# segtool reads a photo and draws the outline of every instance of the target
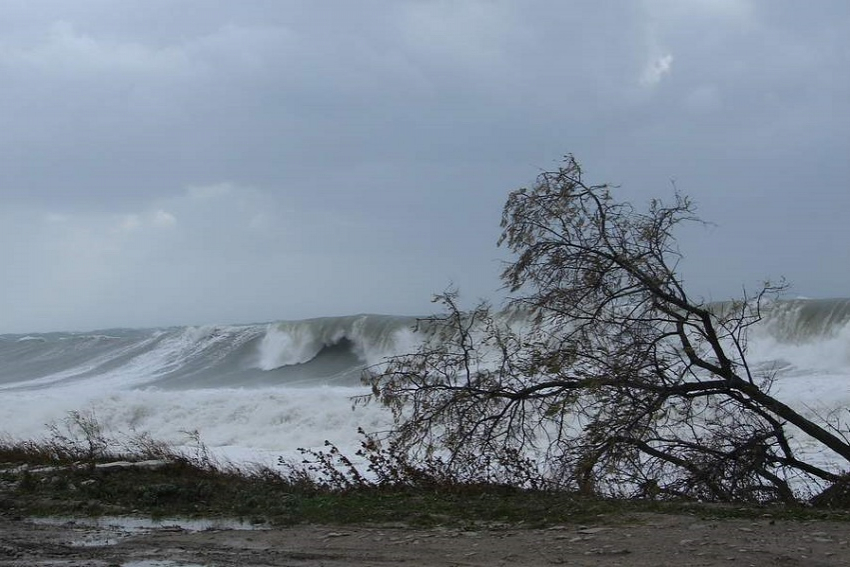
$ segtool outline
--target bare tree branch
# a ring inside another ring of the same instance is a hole
[[[569,155],[559,170],[541,174],[533,186],[510,193],[503,212],[500,244],[516,255],[503,271],[504,286],[516,295],[503,312],[482,304],[468,313],[460,310],[455,291],[438,296],[447,313],[421,322],[429,338],[417,352],[395,358],[368,375],[375,397],[393,410],[397,422],[391,434],[396,449],[429,455],[445,450],[459,467],[478,461],[481,454],[516,455],[536,448],[553,485],[588,490],[624,491],[631,486],[636,494],[654,493],[720,500],[791,500],[796,497],[788,479],[798,476],[836,483],[841,477],[796,455],[787,428],[791,426],[850,463],[850,443],[836,430],[805,417],[769,393],[773,377],[755,372],[746,361],[747,331],[762,318],[762,304],[783,291],[784,285],[767,284],[758,293],[727,304],[706,304],[689,296],[677,270],[681,256],[673,235],[680,222],[699,222],[691,200],[677,193],[669,205],[654,199],[644,213],[614,199],[609,185],[586,185],[580,165]]]

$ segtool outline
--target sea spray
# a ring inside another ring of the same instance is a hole
[[[327,440],[353,452],[359,442],[357,427],[370,431],[386,430],[391,416],[376,403],[355,407],[351,399],[369,392],[359,381],[364,368],[415,349],[423,338],[412,317],[360,315],[248,325],[191,327],[146,330],[122,329],[83,333],[56,333],[0,336],[0,433],[17,438],[39,438],[47,434],[45,424],[59,422],[72,410],[92,411],[110,432],[142,432],[175,444],[187,443],[188,433],[196,432],[213,451],[248,461],[262,455],[295,455],[298,447],[317,448]],[[850,396],[850,300],[782,300],[766,307],[764,321],[751,329],[748,358],[753,367],[776,374],[774,389],[780,399],[809,415],[848,414]],[[512,325],[523,326],[521,314],[511,312]]]

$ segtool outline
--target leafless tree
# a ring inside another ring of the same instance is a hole
[[[428,338],[417,352],[392,359],[368,375],[375,397],[395,411],[394,446],[424,454],[448,454],[457,467],[474,466],[485,454],[490,467],[494,456],[536,453],[540,458],[542,475],[559,487],[624,496],[680,496],[713,500],[790,501],[796,498],[794,478],[828,484],[841,480],[841,475],[800,457],[793,436],[805,437],[850,462],[850,445],[842,432],[807,418],[770,394],[772,376],[751,367],[746,359],[748,329],[761,319],[764,304],[784,289],[767,283],[757,294],[732,302],[711,305],[688,294],[677,268],[681,255],[672,232],[681,222],[698,221],[691,200],[677,194],[669,205],[655,199],[644,212],[614,199],[609,185],[587,185],[578,162],[570,155],[558,170],[541,174],[534,185],[511,193],[504,208],[500,243],[515,255],[501,276],[515,298],[501,311],[483,304],[468,312],[461,309],[453,292],[438,296],[447,312],[421,322]]]

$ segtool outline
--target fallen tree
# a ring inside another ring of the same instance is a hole
[[[447,312],[422,322],[429,338],[415,353],[392,359],[368,375],[375,398],[393,410],[397,421],[389,436],[393,449],[428,456],[447,455],[447,466],[464,469],[510,463],[520,455],[537,454],[543,479],[559,487],[627,497],[670,495],[719,501],[795,501],[795,478],[826,485],[841,481],[841,475],[800,457],[791,436],[805,435],[822,448],[850,462],[850,443],[841,428],[809,419],[771,395],[772,374],[751,368],[746,359],[748,329],[761,319],[763,306],[785,288],[767,283],[759,292],[736,301],[710,305],[688,293],[677,269],[681,256],[672,232],[681,222],[698,221],[691,200],[677,194],[671,204],[653,200],[645,212],[615,200],[608,185],[586,185],[580,165],[569,155],[559,170],[541,174],[534,185],[511,193],[503,210],[501,244],[515,255],[501,276],[514,297],[506,309],[496,311],[484,303],[469,312],[459,308],[454,292],[438,296]]]

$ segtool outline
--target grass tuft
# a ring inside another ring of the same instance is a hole
[[[418,464],[366,442],[362,454],[370,474],[361,473],[353,463],[332,446],[325,452],[305,452],[309,462],[272,468],[221,463],[212,458],[196,434],[197,450],[188,455],[143,435],[116,441],[105,436],[99,427],[77,428],[78,415],[72,415],[64,430],[43,441],[0,440],[0,515],[144,515],[154,517],[224,517],[277,525],[304,523],[327,524],[402,523],[415,526],[512,527],[543,527],[561,524],[592,524],[638,521],[646,513],[686,514],[704,518],[762,518],[850,520],[848,510],[825,510],[802,506],[762,506],[710,505],[691,502],[604,499],[562,490],[509,486],[489,473],[464,477],[450,475],[439,460]],[[520,477],[530,471],[520,467]]]

